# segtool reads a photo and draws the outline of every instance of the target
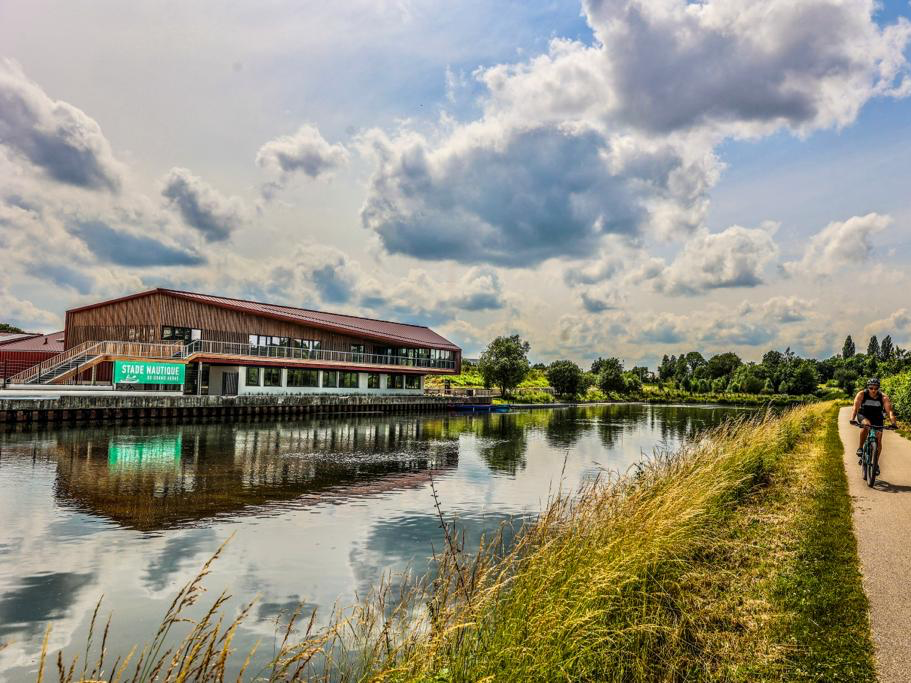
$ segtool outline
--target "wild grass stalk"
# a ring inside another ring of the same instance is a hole
[[[467,553],[464,540],[446,518],[434,484],[432,490],[444,541],[431,576],[402,582],[406,588],[395,590],[387,578],[349,609],[335,611],[328,627],[317,629],[315,612],[300,629],[301,610],[292,613],[270,660],[251,673],[255,652],[236,652],[231,645],[252,605],[247,605],[226,626],[222,611],[229,596],[220,594],[203,616],[193,621],[185,615],[203,592],[203,581],[225,546],[221,546],[196,577],[178,592],[150,644],[117,659],[107,674],[103,670],[109,620],[95,666],[88,672],[97,606],[78,675],[75,657],[69,668],[59,660],[60,683],[104,678],[110,682],[262,680],[389,681],[652,681],[709,680],[711,667],[700,645],[702,611],[695,609],[689,585],[691,568],[711,549],[716,530],[751,491],[763,484],[773,464],[793,451],[801,432],[824,414],[821,406],[804,406],[780,415],[733,422],[709,432],[677,452],[657,454],[623,476],[604,475],[570,495],[559,489],[536,520],[518,529],[508,545],[502,532],[482,541],[477,552]],[[44,674],[47,634],[41,655],[38,681]],[[135,655],[132,674],[125,673]]]

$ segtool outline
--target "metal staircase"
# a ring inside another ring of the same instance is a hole
[[[33,380],[27,383],[40,384],[51,384],[62,379],[64,375],[71,374],[76,375],[83,366],[88,366],[84,369],[90,368],[94,363],[91,362],[99,358],[101,354],[93,352],[87,352],[70,358],[53,367],[46,370],[37,375]]]
[[[55,356],[9,378],[8,385],[35,385],[62,384],[76,377],[82,372],[103,361],[118,358],[184,359],[187,355],[186,349],[180,344],[156,344],[125,342],[101,341],[103,342],[86,342]]]

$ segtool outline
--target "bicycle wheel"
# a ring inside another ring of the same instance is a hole
[[[878,464],[878,450],[876,444],[874,443],[870,445],[870,463],[867,468],[868,472],[867,481],[869,487],[874,487],[876,476],[876,468]]]

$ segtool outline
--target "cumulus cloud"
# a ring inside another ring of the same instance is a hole
[[[760,315],[766,322],[786,324],[805,321],[813,315],[815,302],[807,300],[794,296],[775,296],[760,304],[755,304],[747,302],[743,302],[738,310],[743,317],[755,313]]]
[[[584,309],[591,313],[599,313],[608,310],[620,308],[625,302],[626,298],[623,292],[613,283],[607,282],[584,289],[581,293],[580,297]]]
[[[656,290],[669,294],[693,294],[712,289],[739,287],[755,287],[763,282],[762,276],[765,269],[777,256],[778,250],[773,238],[777,224],[767,224],[761,228],[751,229],[734,225],[718,233],[710,233],[706,230],[701,231],[688,241],[681,252],[668,267],[657,275],[654,282]]]
[[[277,178],[263,186],[262,190],[264,197],[269,198],[285,186],[292,175],[302,173],[312,179],[324,177],[345,166],[349,159],[349,151],[341,144],[329,144],[314,125],[307,124],[300,127],[298,131],[292,135],[281,136],[264,144],[257,153],[256,162],[260,167],[277,176]]]
[[[467,131],[436,147],[420,134],[391,139],[378,133],[372,137],[378,163],[361,216],[364,226],[376,232],[387,250],[429,260],[449,259],[469,263],[483,262],[514,267],[532,265],[553,257],[584,257],[598,249],[601,239],[608,234],[636,235],[648,213],[644,198],[650,191],[671,195],[667,179],[683,162],[669,150],[640,151],[655,163],[636,165],[643,159],[610,161],[610,144],[594,130],[573,131],[544,126],[528,130],[500,130],[493,124],[482,130]]]
[[[908,64],[902,52],[911,38],[911,24],[904,18],[881,29],[874,20],[875,5],[867,0],[770,0],[758,4],[749,0],[710,0],[706,2],[626,0],[584,0],[585,12],[600,42],[617,113],[627,123],[661,133],[702,126],[719,127],[735,135],[763,134],[784,124],[800,132],[822,127],[842,126],[854,120],[860,107],[873,96],[909,94]]]
[[[51,178],[59,182],[85,189],[117,191],[122,185],[122,168],[114,157],[109,144],[96,121],[71,104],[50,98],[39,85],[27,78],[19,65],[9,59],[0,59],[0,146],[5,146],[17,157],[25,160]]]
[[[893,222],[890,216],[872,213],[862,216],[855,216],[844,221],[832,222],[809,240],[801,260],[784,263],[784,270],[790,274],[807,274],[820,277],[830,276],[868,261],[873,251],[872,237],[886,229]]]
[[[850,123],[866,101],[875,96],[905,96],[911,89],[904,50],[911,40],[911,24],[903,19],[881,29],[873,19],[874,6],[866,0],[772,0],[766,3],[731,0],[645,2],[641,0],[590,0],[583,7],[597,38],[593,45],[554,39],[547,53],[523,62],[480,69],[474,74],[487,90],[478,120],[443,126],[433,134],[420,134],[407,128],[392,138],[375,132],[366,137],[378,160],[361,213],[363,226],[377,234],[386,250],[419,258],[514,266],[533,265],[549,258],[577,258],[596,252],[605,235],[685,237],[703,224],[710,190],[722,170],[714,148],[726,138],[760,136],[785,128],[797,134]],[[717,272],[694,282],[677,278],[692,289],[750,285],[760,277],[749,263],[743,270]]]
[[[174,245],[170,245],[160,239],[138,235],[123,229],[116,229],[101,220],[84,220],[75,222],[69,226],[70,232],[84,242],[92,253],[101,261],[118,265],[132,267],[173,266],[195,266],[205,263],[205,259],[197,253]]]
[[[176,209],[187,225],[199,231],[207,241],[216,242],[228,239],[233,231],[243,225],[248,214],[242,201],[235,197],[225,197],[211,186],[185,168],[174,167],[165,176],[161,193],[171,206]]]
[[[911,341],[911,311],[906,308],[900,308],[885,318],[874,321],[865,326],[864,331],[864,336],[877,335],[881,337],[887,335],[892,335],[895,340],[902,343],[906,343]]]
[[[60,317],[49,311],[40,308],[30,301],[19,298],[9,291],[9,278],[0,276],[0,321],[9,324],[19,327],[28,331],[49,331],[53,327],[60,326]]]

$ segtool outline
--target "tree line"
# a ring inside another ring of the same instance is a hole
[[[481,356],[478,369],[487,387],[497,386],[503,395],[510,394],[534,368],[545,371],[550,385],[558,394],[568,396],[583,394],[593,386],[606,393],[638,393],[644,384],[657,384],[690,393],[728,393],[804,395],[837,388],[851,395],[870,375],[891,376],[911,367],[911,353],[895,344],[889,335],[880,342],[875,335],[869,339],[866,353],[858,353],[851,335],[845,339],[841,353],[825,359],[801,358],[790,349],[766,351],[760,362],[745,361],[731,351],[705,357],[699,350],[663,356],[656,373],[641,365],[626,370],[622,361],[615,357],[598,357],[586,371],[572,360],[559,360],[548,364],[529,364],[530,344],[516,335],[495,338]]]

